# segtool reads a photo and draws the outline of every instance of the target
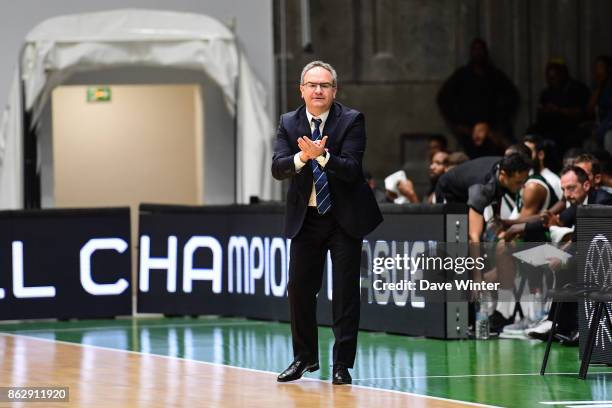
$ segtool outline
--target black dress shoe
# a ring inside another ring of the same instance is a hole
[[[334,365],[333,372],[332,383],[336,385],[348,384],[352,384],[352,378],[348,370],[349,369],[342,365]]]
[[[319,370],[319,365],[317,362],[313,363],[308,363],[300,360],[296,360],[290,364],[288,368],[278,375],[277,380],[279,382],[287,382],[296,380],[301,378],[305,372],[313,372]]]

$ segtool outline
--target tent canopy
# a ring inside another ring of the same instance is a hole
[[[189,69],[199,71],[207,75],[220,87],[228,110],[232,116],[237,116],[236,142],[237,156],[236,166],[237,202],[246,203],[252,195],[267,199],[278,198],[269,172],[274,129],[264,102],[269,100],[262,85],[253,72],[233,33],[217,20],[207,16],[188,13],[129,9],[55,17],[42,22],[27,34],[21,57],[19,75],[15,74],[7,106],[3,113],[0,131],[0,208],[23,208],[22,108],[19,78],[23,81],[25,109],[31,113],[31,128],[35,126],[52,90],[75,72],[130,66],[150,66]]]

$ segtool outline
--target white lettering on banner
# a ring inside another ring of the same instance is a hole
[[[51,286],[25,287],[24,282],[23,259],[23,242],[19,241],[12,241],[12,257],[13,279],[13,292],[16,298],[36,298],[55,297],[56,292],[55,287]]]
[[[281,297],[285,296],[287,285],[287,262],[285,240],[281,238],[273,238],[270,247],[270,266],[269,270],[272,294],[277,297]],[[280,282],[277,282],[276,277],[276,254],[277,250],[280,254]]]
[[[140,241],[140,255],[139,288],[141,292],[149,292],[150,269],[154,269],[167,270],[167,290],[170,294],[176,292],[177,268],[177,236],[168,236],[168,254],[167,258],[159,257],[150,257],[150,237],[146,235],[142,235]]]
[[[277,237],[271,238],[252,237],[250,241],[244,236],[231,236],[228,241],[227,274],[228,280],[227,284],[229,293],[234,293],[256,294],[256,280],[264,279],[264,292],[266,296],[272,295],[278,297],[285,296],[287,287],[290,240]],[[280,267],[280,276],[277,280],[277,273]],[[277,255],[281,263],[275,262]],[[244,289],[242,283],[244,281]]]
[[[193,293],[192,280],[210,280],[213,285],[211,290],[215,293],[222,293],[225,279],[227,279],[227,293],[281,297],[286,297],[289,277],[290,249],[291,240],[279,237],[247,236],[229,236],[225,249],[214,236],[196,236],[190,238],[184,249],[183,264],[183,292]],[[392,261],[397,258],[422,257],[425,252],[432,252],[431,243],[420,241],[413,242],[403,241],[377,241],[371,243],[363,239],[361,251],[361,269],[366,268],[368,272],[360,277],[360,289],[367,290],[368,302],[382,305],[393,304],[400,307],[425,308],[425,297],[415,295],[419,288],[415,283],[423,277],[422,265],[418,263],[410,263],[406,262],[402,271],[396,269],[392,264],[390,268],[382,268],[383,264],[376,265],[374,261],[389,257]],[[149,269],[165,269],[169,271],[168,282],[176,278],[177,261],[176,250],[176,237],[172,236],[168,237],[168,245],[167,258],[151,258],[150,253],[150,240],[148,236],[141,236],[141,263],[140,290],[144,292],[149,290]],[[212,267],[199,269],[193,267],[193,256],[195,251],[204,246],[212,251]],[[327,285],[326,296],[330,301],[333,297],[333,268],[329,253],[327,253],[324,275]],[[402,281],[411,283],[401,286],[394,286],[389,283]],[[374,286],[374,276],[381,281]],[[227,256],[223,253],[226,249]]]
[[[228,292],[233,294],[234,290],[233,285],[235,275],[237,284],[236,293],[242,293],[242,283],[244,279],[245,286],[244,293],[249,293],[247,276],[249,273],[249,246],[247,238],[243,236],[232,236],[229,241],[228,246]],[[234,275],[234,255],[236,259],[235,266],[236,272]],[[243,274],[244,270],[244,278],[242,280]]]
[[[114,250],[122,254],[129,247],[125,240],[118,238],[96,238],[90,240],[84,245],[80,251],[80,278],[81,284],[85,291],[93,295],[118,295],[124,292],[129,286],[128,280],[121,278],[114,283],[104,284],[99,284],[94,281],[91,274],[91,257],[94,252],[100,250]]]
[[[185,244],[183,252],[183,291],[186,293],[192,293],[192,282],[195,280],[207,280],[212,281],[212,288],[214,293],[221,293],[222,289],[222,261],[223,255],[222,246],[216,238],[209,236],[194,236]],[[193,256],[196,250],[201,248],[209,248],[212,252],[212,259],[213,263],[212,268],[193,268]]]
[[[264,292],[266,296],[270,296],[270,276],[269,272],[270,264],[270,238],[266,237],[264,240],[264,271],[265,269],[264,276],[264,288],[265,288]]]
[[[263,240],[259,237],[254,237],[251,241],[249,249],[249,261],[250,277],[249,290],[246,292],[250,294],[255,294],[255,281],[263,277],[265,271],[264,248]],[[256,258],[259,261],[257,265],[255,263]]]
[[[291,250],[290,252],[291,239],[286,239],[286,255],[287,259],[286,268],[286,279],[287,285],[288,287],[289,277],[289,270],[290,260],[290,256]],[[285,293],[288,297],[288,292],[289,291],[285,290]]]

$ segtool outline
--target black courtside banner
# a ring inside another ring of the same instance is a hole
[[[612,206],[594,205],[577,207],[577,227],[578,249],[576,279],[579,283],[598,286],[602,288],[612,286]],[[605,321],[605,315],[598,321],[591,363],[597,363],[612,364],[612,333]],[[593,301],[586,299],[578,302],[580,352],[582,356],[585,347],[589,329],[589,324],[592,320],[595,305]],[[608,310],[612,310],[612,303],[606,303]]]
[[[248,206],[216,206],[194,207],[145,204],[140,206],[139,234],[138,313],[163,313],[167,315],[196,315],[211,314],[288,321],[287,283],[290,240],[282,237],[284,209],[281,205],[264,204]],[[445,338],[464,336],[465,328],[457,323],[466,319],[454,310],[450,312],[445,302],[427,302],[415,293],[392,291],[378,291],[373,289],[372,258],[403,253],[414,255],[425,252],[437,242],[442,243],[451,230],[454,236],[462,219],[461,232],[465,235],[466,216],[464,208],[454,214],[452,228],[448,228],[448,208],[441,205],[394,206],[382,206],[385,221],[363,241],[361,264],[361,329]],[[318,319],[321,324],[331,324],[331,267],[328,261],[318,299]],[[468,309],[462,304],[461,315]],[[418,279],[418,276],[406,276],[407,279]]]
[[[132,314],[131,279],[130,229],[129,208],[106,208],[102,209],[56,209],[0,212],[0,320],[43,318],[82,318],[109,317]]]

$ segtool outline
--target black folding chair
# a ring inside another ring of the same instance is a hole
[[[587,298],[594,302],[594,309],[589,327],[589,331],[583,353],[579,374],[579,379],[585,379],[587,374],[595,342],[596,335],[600,325],[602,316],[605,314],[604,322],[608,325],[608,329],[612,331],[612,317],[609,310],[608,311],[607,303],[612,302],[612,287],[608,287],[598,291],[592,292],[588,294]]]
[[[549,356],[552,343],[558,323],[562,306],[564,302],[575,302],[583,300],[589,296],[589,294],[599,291],[602,288],[589,283],[581,284],[575,284],[569,283],[558,289],[552,289],[548,292],[554,302],[556,302],[552,326],[548,336],[546,348],[540,372],[540,375],[545,375],[545,372]]]

